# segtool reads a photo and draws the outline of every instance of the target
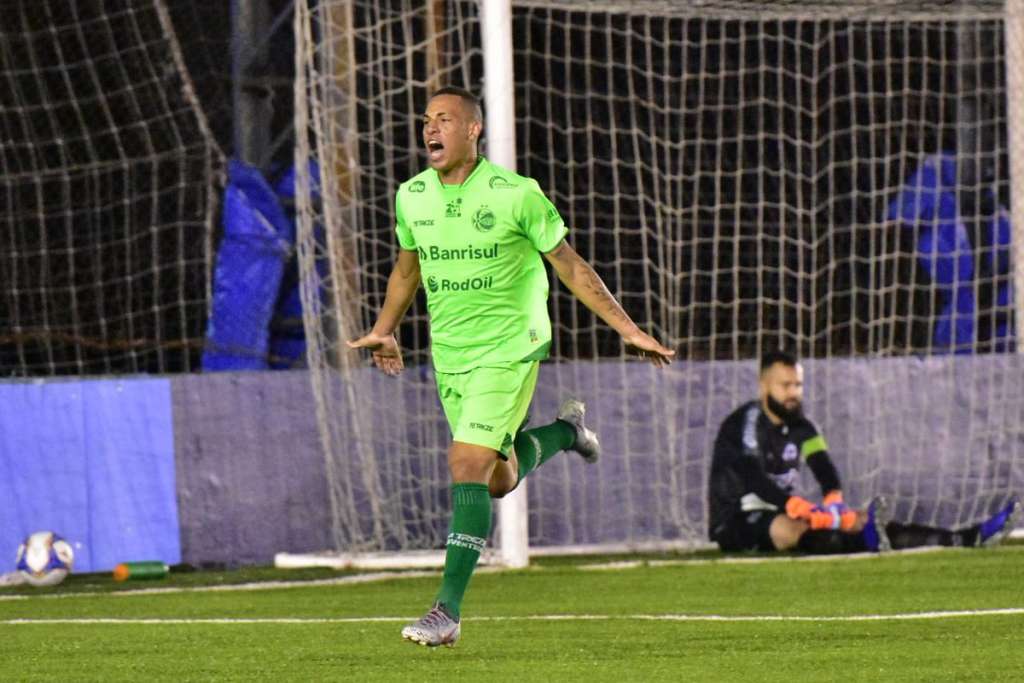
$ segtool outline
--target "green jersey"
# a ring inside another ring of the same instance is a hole
[[[461,372],[493,363],[547,358],[552,335],[547,306],[548,278],[539,253],[555,249],[568,232],[562,218],[535,181],[493,164],[481,156],[475,169],[461,185],[443,185],[435,169],[427,169],[401,185],[396,196],[397,235],[401,249],[417,251],[431,323],[432,356],[436,370],[444,372]]]

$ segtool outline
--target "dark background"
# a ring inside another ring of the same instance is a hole
[[[995,18],[901,18],[900,12],[844,18],[791,19],[678,16],[519,8],[514,14],[518,172],[536,178],[572,227],[571,240],[637,320],[691,359],[743,359],[780,343],[808,356],[931,353],[931,325],[942,296],[915,262],[913,231],[883,223],[887,205],[926,156],[946,150],[962,157],[960,203],[980,268],[988,245],[984,227],[999,203],[1009,207],[1003,30]],[[231,67],[231,4],[176,0],[165,3],[210,135],[182,110],[168,117],[167,94],[181,90],[148,3],[50,0],[0,3],[2,172],[0,282],[0,367],[5,375],[158,373],[198,371],[218,232],[207,236],[202,218],[223,191],[223,159],[235,153],[233,92],[236,85],[270,105],[274,141],[264,168],[273,177],[291,164],[294,61],[290,18],[267,35],[265,56],[237,73]],[[440,23],[429,27],[420,2],[357,2],[352,19],[362,212],[360,259],[372,282],[383,283],[394,254],[392,203],[395,184],[423,166],[416,121],[432,87],[451,82],[482,94],[483,62],[475,3],[440,3]],[[555,354],[567,358],[619,357],[619,339],[567,295],[554,298]],[[976,285],[979,313],[976,352],[992,351],[992,330],[1011,313],[992,304],[992,293],[1007,276],[983,271]],[[401,332],[416,361],[426,361],[426,326],[422,316],[411,318]],[[439,80],[415,46],[434,39],[446,68]],[[380,285],[362,303],[367,325],[384,292]],[[289,13],[290,3],[274,0],[266,6],[274,16]]]

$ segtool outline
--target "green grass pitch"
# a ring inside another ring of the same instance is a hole
[[[722,562],[707,554],[631,558],[634,562],[611,567],[594,558],[542,559],[522,571],[477,573],[465,603],[462,639],[455,648],[429,649],[400,640],[400,626],[425,611],[439,581],[436,575],[394,578],[360,583],[338,583],[352,575],[320,570],[283,572],[267,570],[174,575],[163,582],[115,584],[100,575],[73,576],[57,589],[0,588],[0,681],[501,681],[557,683],[563,681],[786,681],[984,682],[1024,680],[1024,545],[1012,544],[993,550],[952,550],[855,558]],[[244,590],[207,590],[256,581]],[[261,582],[270,580],[295,581],[286,588]],[[136,592],[142,588],[174,589],[166,592]]]

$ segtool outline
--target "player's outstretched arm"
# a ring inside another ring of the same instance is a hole
[[[545,254],[545,258],[549,261],[560,279],[584,305],[620,334],[629,352],[650,360],[657,367],[670,363],[675,353],[641,330],[627,314],[594,270],[564,239],[556,248]]]
[[[371,351],[374,364],[387,375],[396,376],[404,367],[401,352],[394,333],[415,297],[420,281],[420,268],[417,251],[401,250],[389,278],[384,302],[375,325],[366,335],[354,340],[347,341],[347,345],[354,349],[365,348]]]

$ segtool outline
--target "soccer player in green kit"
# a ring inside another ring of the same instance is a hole
[[[478,154],[477,145],[483,126],[479,101],[462,88],[446,87],[432,95],[423,116],[423,137],[430,167],[401,185],[396,196],[397,233],[400,249],[377,320],[371,331],[348,346],[369,349],[376,367],[392,376],[404,369],[401,353],[394,333],[423,281],[431,325],[432,356],[440,398],[453,435],[447,459],[452,480],[452,516],[442,585],[432,608],[424,617],[402,629],[403,638],[429,646],[454,645],[460,635],[461,601],[491,528],[492,497],[501,497],[513,490],[520,480],[560,450],[575,450],[591,463],[600,455],[598,437],[583,425],[584,404],[576,399],[564,401],[553,424],[520,432],[536,383],[539,361],[548,356],[552,332],[547,310],[548,280],[541,256],[551,264],[562,283],[586,306],[621,335],[627,349],[660,367],[670,362],[675,353],[644,332],[629,317],[594,271],[565,240],[568,231],[558,212],[535,181],[495,165]]]

